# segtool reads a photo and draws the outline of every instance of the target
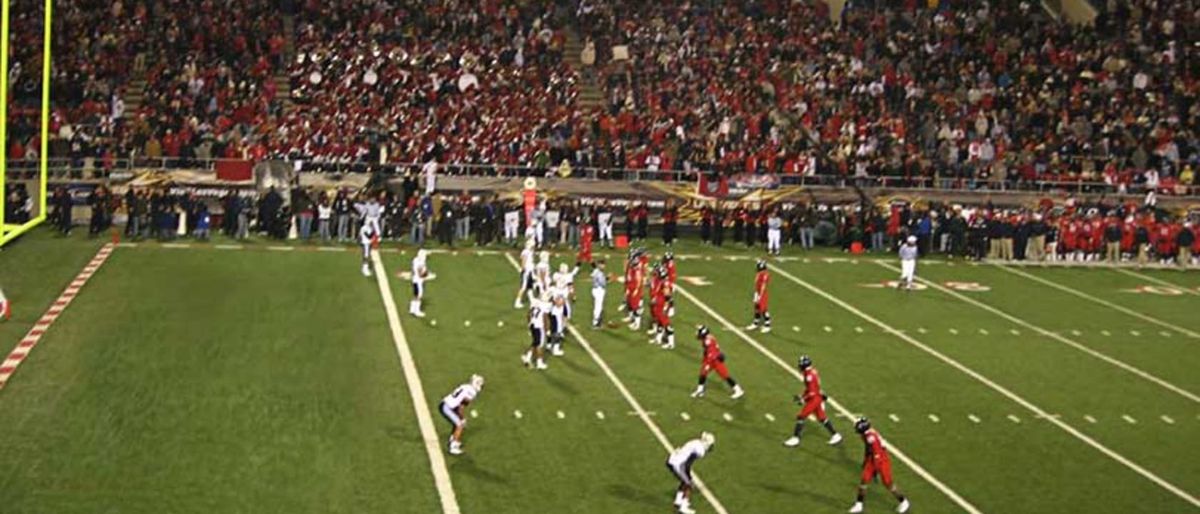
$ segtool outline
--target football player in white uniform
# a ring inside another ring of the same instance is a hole
[[[693,486],[693,479],[691,473],[691,469],[695,462],[711,452],[715,444],[715,436],[708,432],[703,432],[699,438],[690,440],[680,447],[671,452],[666,463],[667,467],[678,480],[679,484],[674,500],[676,511],[681,514],[696,514],[690,504],[690,497]]]
[[[566,302],[566,312],[567,318],[570,318],[572,313],[572,304],[575,300],[575,296],[574,281],[579,271],[579,267],[571,268],[565,263],[561,263],[558,271],[552,277],[555,287],[564,291]]]
[[[534,241],[528,238],[520,255],[520,286],[514,304],[514,308],[519,309],[524,307],[522,300],[528,292],[532,290],[535,264],[535,256]]]
[[[915,273],[919,251],[917,245],[918,240],[916,236],[909,236],[899,250],[899,256],[901,260],[901,273],[900,282],[897,287],[908,290],[914,290]]]
[[[362,249],[362,275],[365,277],[371,277],[371,267],[370,262],[372,249],[378,239],[379,235],[372,224],[363,224],[360,230],[360,245]]]
[[[530,294],[529,326],[531,338],[530,348],[521,356],[522,361],[526,367],[532,367],[538,370],[544,370],[548,368],[544,360],[543,353],[546,340],[546,317],[551,309],[551,303],[547,300]]]
[[[549,348],[552,355],[560,357],[564,355],[562,344],[565,338],[565,332],[568,316],[568,307],[565,288],[552,287],[550,291],[550,309],[548,319],[550,325],[549,330]]]
[[[423,306],[423,299],[424,283],[428,275],[428,270],[426,264],[428,251],[424,249],[419,249],[412,261],[411,275],[413,298],[410,302],[410,306],[409,313],[416,317],[424,317]]]
[[[459,455],[463,454],[462,445],[462,437],[466,422],[465,408],[472,403],[481,391],[484,384],[484,378],[477,374],[471,376],[469,382],[459,386],[442,400],[439,406],[439,410],[444,418],[452,424],[452,433],[448,442],[448,452],[453,455]]]

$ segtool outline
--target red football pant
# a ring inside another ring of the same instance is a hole
[[[878,464],[872,460],[865,462],[863,468],[861,478],[862,484],[868,484],[877,476],[884,485],[890,489],[893,484],[893,480],[889,458],[878,459]]]
[[[725,363],[718,361],[707,362],[707,361],[702,364],[700,371],[700,376],[704,377],[714,371],[724,380],[729,380],[729,373],[725,364]]]
[[[819,421],[824,422],[828,419],[823,404],[823,399],[818,398],[807,401],[797,417],[797,419],[802,420],[806,419],[810,416],[815,415]]]

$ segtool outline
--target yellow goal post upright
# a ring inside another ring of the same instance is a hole
[[[39,159],[36,181],[32,181],[35,190],[28,191],[35,203],[35,214],[26,222],[18,224],[5,218],[9,208],[7,195],[9,147],[8,136],[9,123],[8,112],[9,100],[10,12],[11,0],[0,0],[0,247],[4,245],[41,223],[47,218],[49,129],[50,113],[50,100],[53,0],[44,0],[40,120]]]

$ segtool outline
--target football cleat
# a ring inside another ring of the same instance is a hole
[[[795,447],[799,446],[801,439],[798,437],[793,436],[786,440],[783,444],[787,447]]]
[[[362,275],[365,277],[371,277],[372,275],[370,269],[370,267],[366,264],[364,264],[362,268]]]
[[[697,388],[691,395],[692,398],[700,398],[704,396],[705,394],[705,388],[702,386],[698,386]]]
[[[847,511],[851,514],[859,514],[864,512],[864,507],[862,502],[857,502]]]
[[[758,329],[758,324],[754,323],[747,326],[746,326],[744,330],[748,331],[752,331]]]
[[[552,355],[557,356],[555,357],[560,357],[564,355],[564,352],[560,346],[556,346],[551,350]]]
[[[539,359],[535,365],[535,369],[540,370],[544,370],[548,369],[548,365],[544,362],[544,360]]]
[[[692,509],[690,505],[686,504],[682,504],[677,507],[678,514],[696,514],[696,510]]]
[[[736,399],[740,398],[744,395],[744,391],[740,385],[734,387],[731,396],[732,399]]]
[[[763,326],[760,332],[765,334],[770,332],[771,331],[771,327],[767,326]]]
[[[907,512],[910,508],[910,504],[907,498],[901,502],[898,506],[896,510],[898,513],[903,514]]]
[[[667,350],[672,350],[675,348],[675,344],[672,342],[662,345],[662,349]]]
[[[531,356],[529,352],[527,352],[522,354],[521,359],[522,363],[527,367],[531,366],[532,361],[531,360]]]
[[[841,443],[843,439],[842,434],[838,433],[833,434],[828,442],[829,445],[837,445]]]

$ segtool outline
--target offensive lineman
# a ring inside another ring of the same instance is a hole
[[[761,333],[769,333],[771,329],[771,317],[768,310],[768,292],[767,287],[770,280],[770,273],[766,261],[760,259],[757,263],[756,268],[755,288],[753,296],[754,308],[754,316],[753,321],[750,325],[746,327],[746,330],[755,330],[761,325]]]
[[[681,514],[696,514],[690,505],[690,497],[693,486],[691,470],[696,461],[704,457],[711,452],[715,444],[715,436],[708,432],[703,432],[699,438],[690,440],[680,447],[673,450],[670,454],[666,463],[667,468],[678,479],[679,483],[674,500],[676,511]]]
[[[448,452],[453,455],[460,455],[464,453],[462,449],[462,437],[466,422],[465,408],[472,403],[481,391],[484,384],[484,378],[477,374],[471,376],[469,382],[459,386],[442,400],[439,406],[439,410],[444,418],[452,424],[452,433],[448,442]]]
[[[714,371],[732,388],[731,399],[737,399],[743,396],[744,392],[740,385],[730,375],[725,364],[725,357],[719,346],[716,339],[706,326],[701,325],[697,332],[697,338],[702,342],[703,350],[703,358],[699,376],[699,383],[697,389],[690,395],[694,398],[704,397],[706,390],[707,376]]]
[[[409,314],[419,318],[424,317],[423,306],[423,299],[424,283],[428,276],[428,270],[426,264],[428,251],[424,249],[419,249],[412,261],[411,278],[412,284],[413,298],[410,302]]]
[[[915,273],[918,255],[917,237],[910,235],[899,249],[899,254],[901,261],[901,273],[900,282],[897,287],[908,290],[914,289]]]
[[[862,436],[865,446],[865,453],[861,478],[856,501],[848,511],[853,514],[863,513],[864,509],[864,498],[867,485],[877,477],[895,498],[899,503],[896,511],[903,514],[910,509],[910,503],[894,484],[891,471],[890,458],[880,435],[871,425],[867,418],[861,417],[855,422],[855,430]]]
[[[796,447],[800,444],[805,423],[808,417],[815,415],[817,419],[831,435],[828,445],[836,445],[842,442],[843,438],[834,428],[831,420],[827,417],[824,407],[827,397],[821,389],[819,373],[812,365],[811,359],[806,355],[800,358],[798,367],[803,374],[805,385],[805,392],[801,395],[796,395],[796,401],[804,406],[797,415],[793,436],[783,443],[788,447]]]

